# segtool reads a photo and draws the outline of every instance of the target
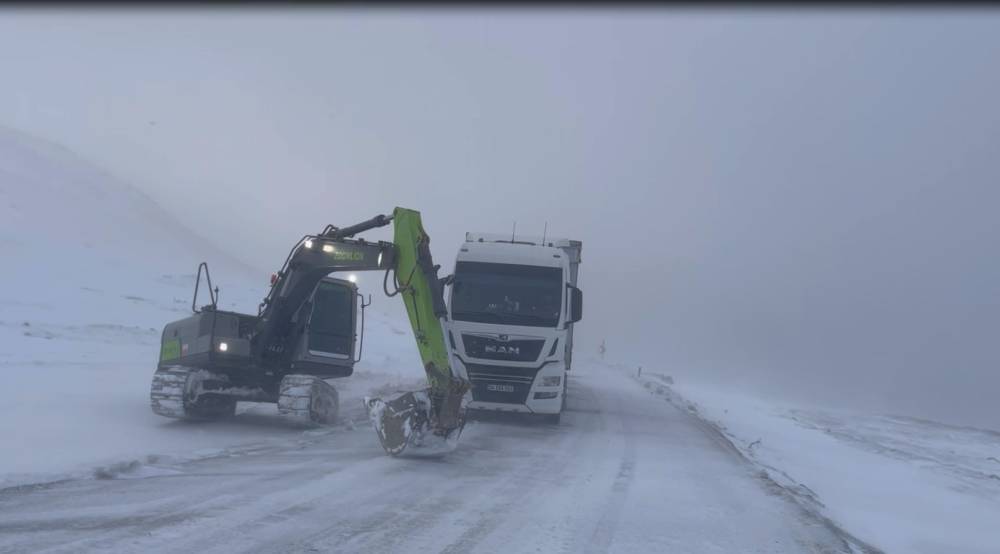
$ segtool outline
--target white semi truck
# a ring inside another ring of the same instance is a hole
[[[565,405],[566,375],[572,364],[573,325],[582,318],[582,293],[577,286],[582,242],[565,239],[468,233],[456,257],[449,303],[449,344],[452,362],[463,365],[472,383],[470,409],[541,414],[550,422],[558,423]]]

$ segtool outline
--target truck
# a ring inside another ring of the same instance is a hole
[[[577,286],[583,241],[566,239],[467,232],[457,254],[453,273],[445,279],[450,288],[448,307],[448,342],[453,364],[464,370],[471,383],[469,410],[537,414],[551,423],[558,424],[566,403],[567,373],[572,367],[574,325],[582,319],[583,295]]]

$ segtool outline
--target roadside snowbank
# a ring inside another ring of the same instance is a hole
[[[644,371],[639,380],[651,391],[716,428],[749,460],[759,466],[771,479],[866,544],[891,553],[1000,553],[1000,460],[1000,433],[896,416],[860,414],[777,404],[734,391],[686,383],[671,384],[665,375]]]

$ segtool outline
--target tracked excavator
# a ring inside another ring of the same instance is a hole
[[[385,294],[403,299],[430,386],[423,390],[407,392],[391,400],[365,397],[363,402],[383,448],[389,455],[439,453],[454,449],[465,422],[465,403],[470,381],[460,366],[450,364],[445,339],[446,309],[443,298],[444,279],[439,279],[429,249],[429,240],[417,211],[397,207],[390,216],[383,215],[340,229],[329,224],[320,234],[303,236],[290,251],[281,270],[272,276],[271,287],[256,316],[218,309],[218,288],[213,290],[207,264],[199,265],[190,317],[167,324],[162,333],[160,359],[151,385],[151,406],[156,415],[184,419],[214,419],[234,414],[237,401],[274,402],[282,415],[304,424],[334,423],[339,405],[338,392],[326,379],[350,376],[363,344],[364,301],[353,282],[330,276],[341,271],[383,270]],[[355,235],[393,223],[393,241],[369,242]],[[211,303],[198,308],[198,290],[205,278]],[[356,332],[359,297],[362,326],[360,341]]]

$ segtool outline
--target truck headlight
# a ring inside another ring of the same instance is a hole
[[[562,377],[560,376],[549,376],[542,378],[541,386],[560,386]]]

